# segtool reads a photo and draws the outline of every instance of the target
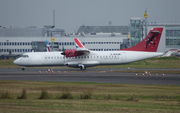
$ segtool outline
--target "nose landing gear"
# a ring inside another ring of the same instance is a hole
[[[21,68],[23,72],[25,70],[25,66],[23,66]]]

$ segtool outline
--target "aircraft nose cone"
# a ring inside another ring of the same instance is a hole
[[[13,63],[17,65],[18,61],[16,59]]]

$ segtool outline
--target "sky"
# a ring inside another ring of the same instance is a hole
[[[148,15],[148,22],[167,23],[180,23],[180,0],[0,0],[0,26],[3,26],[9,28],[10,26],[15,27],[19,27],[24,28],[30,26],[35,26],[38,28],[42,28],[46,25],[53,25],[53,10],[55,10],[55,27],[63,29],[68,33],[76,32],[80,26],[84,25],[87,26],[108,26],[110,20],[113,26],[129,25],[130,21],[130,18],[135,17],[140,17],[143,21],[144,17],[144,12],[147,7]]]

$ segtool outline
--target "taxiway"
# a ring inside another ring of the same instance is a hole
[[[38,73],[38,69],[27,69],[24,71],[22,71],[18,69],[1,69],[0,72],[0,80],[18,80],[37,81],[51,81],[70,82],[87,82],[106,83],[114,83],[133,84],[149,84],[168,85],[180,85],[180,75],[178,74],[165,74],[163,79],[161,74],[159,74],[156,79],[155,77],[155,73],[151,73],[150,79],[149,76],[145,77],[145,74],[142,79],[142,73],[137,73],[137,77],[135,79],[135,73],[127,73],[108,71],[104,70],[96,71],[80,71],[70,70],[66,72],[66,75],[62,69],[58,75],[57,72],[59,71],[55,70],[54,70],[53,74],[49,74],[51,73],[45,75],[45,69],[41,69],[41,73],[39,75]]]

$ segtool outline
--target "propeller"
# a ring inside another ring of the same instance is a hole
[[[64,51],[60,54],[65,55],[65,52],[63,44],[62,46],[62,51]]]
[[[66,55],[65,52],[64,45],[62,45],[62,51],[64,52],[60,53],[65,56],[63,56],[64,62],[65,65],[65,59]]]

